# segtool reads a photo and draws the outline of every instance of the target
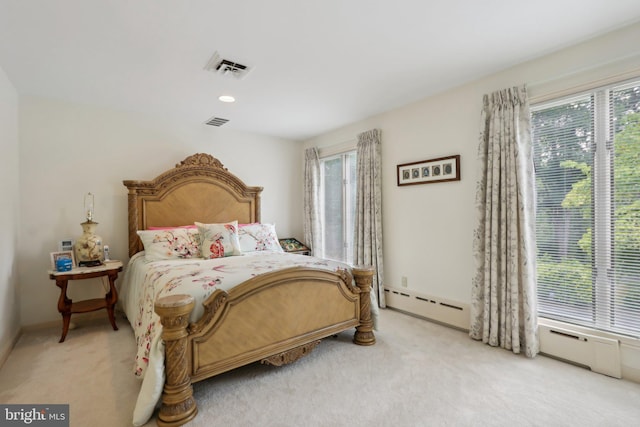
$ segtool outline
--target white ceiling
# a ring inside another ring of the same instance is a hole
[[[41,96],[129,111],[136,111],[202,123],[215,116],[231,120],[222,127],[300,140],[402,105],[640,20],[640,0],[441,0],[234,0],[0,0],[0,65],[20,94]],[[224,58],[252,66],[252,71],[241,80],[203,70],[215,50]],[[217,97],[229,93],[238,99],[234,104],[222,104]]]

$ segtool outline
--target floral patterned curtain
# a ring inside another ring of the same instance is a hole
[[[534,357],[539,351],[537,320],[535,221],[535,197],[529,107],[525,87],[515,87],[485,95],[482,113],[482,129],[478,152],[480,170],[476,192],[476,205],[478,220],[473,246],[476,263],[476,272],[472,284],[471,323],[470,336],[492,346],[499,346],[517,353],[523,351],[527,357]]]
[[[354,265],[371,265],[376,268],[377,273],[373,278],[373,290],[372,294],[377,300],[377,305],[372,305],[372,310],[377,310],[377,306],[385,307],[383,280],[382,214],[381,147],[380,129],[373,129],[358,135],[357,152],[357,172],[354,253]]]
[[[304,209],[303,228],[304,240],[311,250],[311,255],[318,255],[320,252],[321,239],[320,206],[320,165],[318,152],[317,148],[313,147],[305,150],[304,181]]]

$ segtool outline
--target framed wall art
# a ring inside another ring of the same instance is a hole
[[[444,157],[410,163],[401,164],[397,165],[397,186],[424,184],[439,182],[454,181],[460,180],[460,155],[455,155]]]
[[[51,270],[58,270],[58,266],[57,264],[59,260],[64,259],[68,259],[70,262],[70,266],[71,268],[75,267],[75,259],[74,254],[72,250],[68,250],[64,251],[50,252],[51,266]]]

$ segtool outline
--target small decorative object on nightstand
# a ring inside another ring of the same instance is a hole
[[[65,340],[69,327],[71,315],[75,313],[84,313],[106,308],[111,325],[114,330],[118,330],[115,320],[114,309],[118,299],[115,283],[119,272],[122,271],[123,265],[121,261],[111,261],[100,266],[94,267],[80,267],[65,271],[60,272],[55,270],[49,270],[49,278],[56,281],[56,285],[60,288],[61,292],[58,302],[58,309],[63,318],[63,326],[62,335],[59,342],[61,343]],[[109,284],[109,288],[104,298],[99,298],[74,302],[67,297],[67,287],[69,281],[99,278],[108,278]]]
[[[280,244],[284,251],[289,253],[293,253],[305,255],[310,255],[310,249],[305,245],[296,239],[294,238],[287,238],[283,239],[279,239]]]
[[[83,231],[82,236],[76,240],[75,247],[75,257],[79,267],[89,267],[102,265],[104,257],[102,238],[95,234],[95,229],[98,223],[93,221],[94,207],[94,196],[91,192],[85,196],[84,205],[86,216],[86,221],[81,224]]]

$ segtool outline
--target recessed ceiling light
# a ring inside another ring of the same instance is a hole
[[[230,103],[235,102],[235,98],[233,96],[227,95],[223,95],[218,98],[221,102]]]

